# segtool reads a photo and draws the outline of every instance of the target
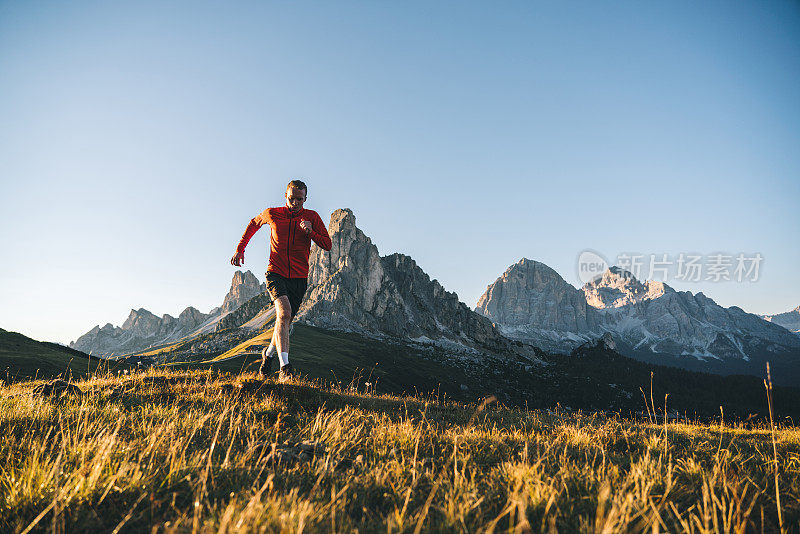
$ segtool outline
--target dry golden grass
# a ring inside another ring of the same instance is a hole
[[[650,424],[583,414],[550,415],[489,405],[481,407],[438,403],[429,399],[376,396],[300,383],[281,385],[268,382],[261,387],[244,377],[213,375],[207,372],[172,373],[160,371],[125,377],[97,377],[77,383],[86,393],[83,397],[54,400],[31,397],[32,381],[0,389],[0,531],[107,532],[319,532],[440,532],[618,532],[622,531],[715,532],[776,531],[778,522],[775,496],[773,447],[769,427],[753,429],[716,425]],[[797,530],[800,513],[800,430],[781,427],[775,434],[784,527]],[[326,446],[310,460],[284,465],[271,461],[272,443],[318,441]]]

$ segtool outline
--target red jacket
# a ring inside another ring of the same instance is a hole
[[[285,207],[269,208],[251,220],[242,237],[237,248],[238,253],[243,253],[249,241],[259,228],[265,224],[269,224],[271,228],[271,248],[268,267],[268,271],[278,274],[287,278],[307,278],[309,253],[312,239],[321,248],[327,251],[331,250],[332,244],[331,239],[320,217],[315,211],[306,209],[295,212]],[[310,220],[312,224],[312,232],[308,234],[298,226],[304,220]]]

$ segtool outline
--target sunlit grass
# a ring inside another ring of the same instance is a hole
[[[242,353],[252,346],[258,344],[269,345],[271,339],[273,334],[273,329],[269,328],[255,336],[248,339],[216,357],[207,361],[218,361],[235,356]]]
[[[778,529],[770,429],[711,425],[649,424],[589,414],[548,415],[544,412],[438,403],[430,399],[368,395],[302,383],[280,385],[268,382],[260,390],[250,375],[241,377],[198,372],[152,371],[142,375],[96,377],[77,383],[86,395],[61,401],[31,397],[32,381],[0,389],[0,531],[134,531],[187,532],[296,531],[388,532],[441,531],[589,531],[740,532]],[[784,527],[797,528],[800,517],[800,430],[782,427],[776,434]],[[325,443],[325,450],[309,460],[283,466],[270,461],[272,444],[307,440]]]
[[[163,346],[156,349],[145,351],[137,353],[137,356],[154,356],[169,353],[179,348],[187,342],[183,341],[180,341],[175,343]]]

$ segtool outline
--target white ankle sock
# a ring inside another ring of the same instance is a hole
[[[281,352],[279,356],[280,362],[282,367],[288,364],[288,359],[289,353],[287,352]]]
[[[271,342],[265,354],[265,358],[268,359],[274,355],[276,351],[276,346],[272,343]]]

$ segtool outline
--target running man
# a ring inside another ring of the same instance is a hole
[[[271,248],[266,276],[267,287],[276,309],[275,327],[270,346],[263,352],[259,373],[263,376],[268,375],[276,350],[280,360],[279,381],[285,381],[296,375],[289,361],[289,325],[297,312],[307,287],[310,248],[312,239],[322,250],[331,251],[331,239],[319,215],[315,211],[302,208],[307,196],[307,185],[299,180],[293,180],[287,184],[285,206],[266,209],[250,221],[239,243],[230,264],[238,267],[244,263],[244,251],[249,241],[262,225],[268,224],[271,229]]]

